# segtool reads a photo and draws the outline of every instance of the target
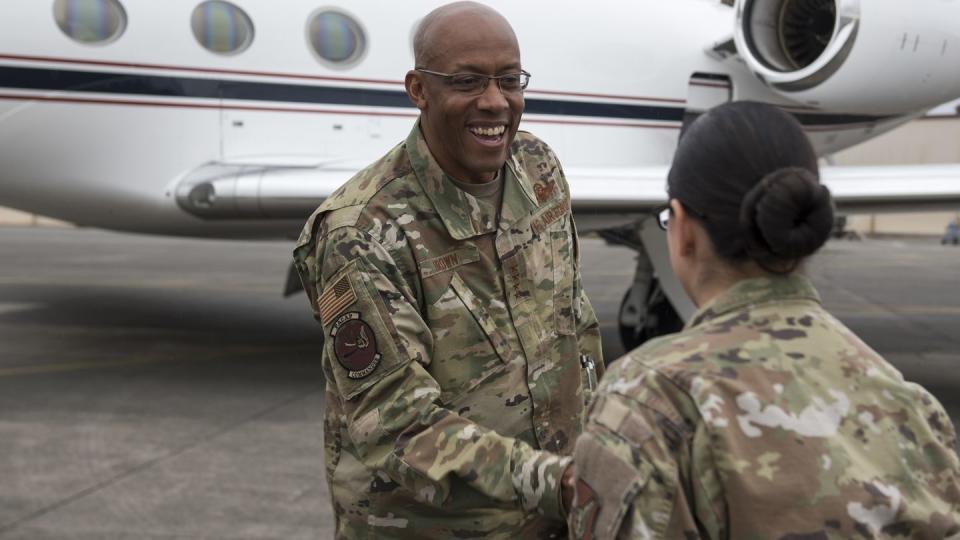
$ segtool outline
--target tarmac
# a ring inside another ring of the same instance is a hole
[[[283,539],[332,538],[332,520],[322,462],[323,380],[319,364],[319,332],[303,296],[281,297],[291,242],[244,242],[155,238],[83,229],[0,228],[0,539]],[[944,404],[956,424],[960,412],[960,248],[940,246],[937,238],[832,241],[807,267],[831,311],[913,380],[929,388]],[[616,331],[616,311],[633,274],[633,253],[590,237],[583,240],[584,283],[603,324],[605,351],[612,358],[622,354]]]

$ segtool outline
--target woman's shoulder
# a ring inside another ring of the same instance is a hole
[[[830,317],[823,312],[808,314],[805,305],[802,310],[788,308],[779,312],[747,310],[673,334],[654,339],[627,354],[609,367],[606,376],[609,390],[639,402],[649,400],[651,395],[672,402],[709,421],[720,402],[729,405],[746,395],[757,392],[757,386],[774,391],[788,381],[804,375],[796,370],[806,365],[796,359],[831,356],[825,349],[838,347],[837,336],[830,337],[826,334],[837,332]]]

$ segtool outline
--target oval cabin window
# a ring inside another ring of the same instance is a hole
[[[355,63],[364,55],[366,48],[366,38],[363,29],[355,19],[343,12],[325,9],[316,13],[310,18],[307,29],[309,42],[313,50],[324,62],[336,67],[345,67]]]
[[[118,38],[123,32],[126,26],[126,14],[121,4],[116,0],[54,0],[54,14],[56,22],[62,32],[75,41],[88,44],[98,44],[110,42]]]
[[[249,47],[253,40],[254,30],[252,21],[244,11],[231,3],[219,0],[210,0],[199,5],[194,9],[191,19],[191,25],[193,33],[200,45],[212,52],[225,55],[237,54]]]

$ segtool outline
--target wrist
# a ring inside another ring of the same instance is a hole
[[[521,507],[528,512],[536,512],[554,520],[564,520],[566,516],[563,506],[562,481],[565,472],[572,462],[572,458],[568,456],[561,456],[544,451],[534,449],[527,445],[519,442],[514,448],[511,466],[513,482]]]

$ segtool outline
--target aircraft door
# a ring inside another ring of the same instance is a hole
[[[701,114],[712,108],[732,100],[733,90],[731,79],[726,75],[701,72],[696,72],[690,78],[688,88],[687,107],[684,114],[681,136],[691,122]]]
[[[224,82],[221,86],[221,140],[222,158],[226,161],[265,158],[274,161],[290,158],[334,159],[341,158],[349,147],[351,134],[358,129],[346,117],[320,108],[311,102],[310,89],[301,87],[295,88],[276,83]],[[265,100],[269,96],[276,96],[276,101]]]

